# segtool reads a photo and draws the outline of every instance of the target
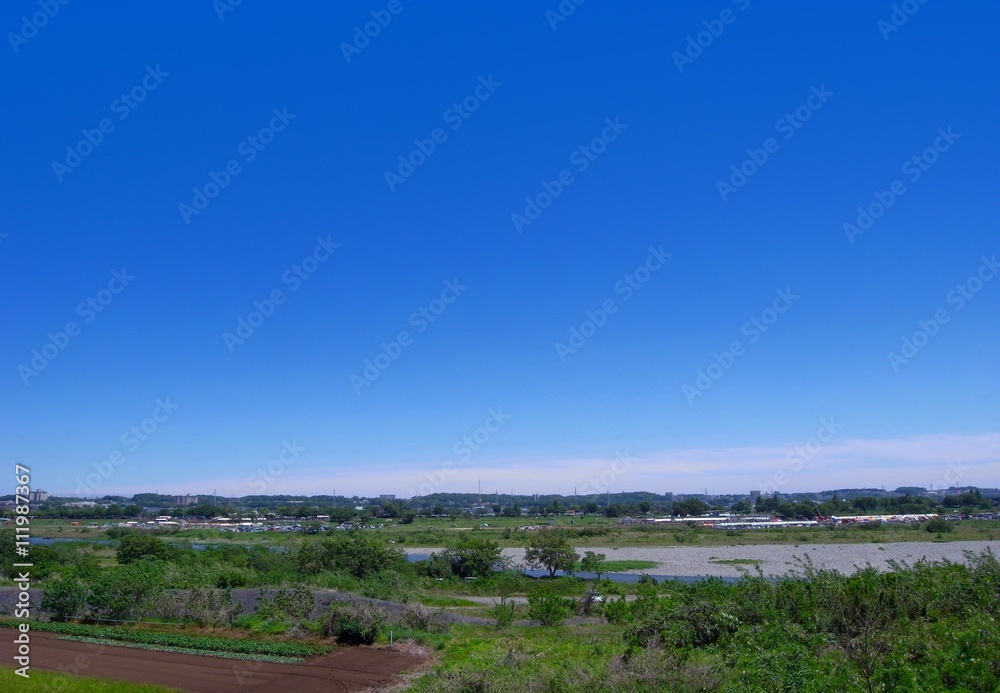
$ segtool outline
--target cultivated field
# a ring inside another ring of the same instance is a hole
[[[89,677],[154,684],[170,689],[198,693],[233,693],[250,690],[312,693],[360,691],[397,682],[397,674],[422,665],[422,658],[384,649],[341,648],[329,654],[311,658],[300,664],[280,664],[250,660],[237,660],[195,655],[143,650],[67,640],[48,633],[33,633],[32,638],[32,669],[53,672],[80,671]],[[69,676],[41,677],[46,691],[87,691],[86,683]],[[0,639],[0,661],[13,662],[15,648],[12,637]],[[161,689],[121,688],[122,692],[153,693]],[[113,686],[89,689],[95,691],[116,691]],[[27,691],[33,680],[21,684]]]

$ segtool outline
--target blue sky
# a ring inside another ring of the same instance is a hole
[[[742,492],[768,485],[785,492],[868,485],[1000,484],[997,239],[998,7],[987,2],[794,5],[722,0],[685,3],[501,3],[343,2],[321,7],[267,3],[51,4],[17,0],[0,11],[4,34],[0,266],[7,298],[0,307],[4,459],[31,467],[35,487],[64,494],[160,492],[400,494],[498,489],[520,493],[622,490]]]

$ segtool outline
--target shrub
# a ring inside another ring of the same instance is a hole
[[[233,601],[231,590],[222,591],[202,588],[197,588],[188,591],[183,607],[183,618],[191,621],[200,626],[210,626],[214,627],[227,626],[233,623],[243,607],[242,603]]]
[[[335,604],[328,613],[323,626],[323,633],[325,637],[333,637],[339,642],[350,645],[369,645],[374,643],[383,629],[386,621],[384,613],[372,605],[353,603]]]
[[[611,601],[605,603],[602,614],[609,623],[616,624],[624,624],[633,621],[633,612],[629,604],[622,599]]]
[[[293,619],[306,619],[312,611],[315,605],[315,598],[313,592],[304,588],[298,588],[294,590],[279,590],[268,596],[262,596],[257,605],[255,611],[256,615],[264,619],[284,620]]]
[[[937,533],[952,532],[956,530],[953,524],[943,518],[939,517],[928,520],[924,527],[925,531],[932,533]]]
[[[553,626],[558,625],[573,613],[575,605],[574,599],[556,596],[548,592],[539,592],[528,597],[528,617],[544,626]]]
[[[409,582],[404,575],[395,571],[387,570],[361,580],[361,594],[366,597],[404,603],[408,602],[410,597]]]
[[[519,609],[516,603],[508,601],[505,597],[501,597],[500,603],[489,609],[489,614],[498,629],[506,628],[512,624],[516,618]]]

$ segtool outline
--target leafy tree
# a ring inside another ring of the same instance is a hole
[[[672,516],[695,516],[702,515],[708,511],[710,507],[707,503],[696,498],[691,498],[675,502],[671,511]]]
[[[163,572],[158,566],[148,561],[141,561],[134,563],[105,570],[91,585],[91,593],[88,602],[98,617],[115,620],[138,620],[150,613],[160,602],[164,594]]]
[[[404,510],[400,515],[400,524],[412,524],[416,517],[416,512],[409,510]]]
[[[331,520],[339,522],[349,522],[355,515],[356,511],[352,508],[339,507],[330,511]]]
[[[583,572],[591,572],[597,574],[597,580],[600,580],[603,572],[606,561],[606,555],[597,553],[590,551],[586,551],[583,558],[580,562],[580,567]]]
[[[645,514],[650,512],[652,505],[649,501],[642,501],[637,504],[637,507],[640,513]]]
[[[86,606],[88,593],[86,586],[77,579],[55,579],[47,582],[44,589],[44,594],[42,602],[42,609],[49,612],[58,620],[66,620],[75,618],[81,615]]]
[[[879,498],[864,496],[860,496],[853,499],[852,505],[857,509],[866,512],[874,510],[880,506]]]
[[[566,539],[558,530],[544,529],[537,532],[528,545],[525,555],[525,559],[528,565],[548,570],[551,578],[557,570],[572,571],[578,556]]]
[[[31,577],[34,582],[43,579],[54,571],[58,565],[58,554],[55,548],[49,546],[33,545],[29,547],[27,556],[18,556],[16,543],[17,538],[14,529],[2,529],[0,533],[0,576],[14,577],[24,568],[15,568],[14,563],[32,562]]]
[[[991,509],[994,504],[990,499],[983,497],[981,491],[976,488],[958,495],[950,495],[945,497],[942,501],[942,505],[951,508],[964,508]]]
[[[435,552],[430,554],[428,559],[419,563],[420,570],[429,577],[436,578],[449,578],[454,576],[453,565],[450,559],[442,553]]]
[[[512,504],[505,507],[502,512],[503,516],[508,517],[519,517],[521,513],[519,507],[513,504]]]
[[[165,542],[150,534],[136,532],[125,535],[121,540],[117,549],[117,560],[119,564],[126,565],[144,559],[167,559],[171,553],[171,547]]]
[[[496,542],[469,535],[461,537],[457,545],[442,552],[442,556],[449,562],[453,574],[459,577],[486,577],[492,574],[497,567],[501,567],[505,564],[500,547]]]
[[[351,574],[360,580],[385,570],[402,568],[406,562],[406,556],[402,550],[391,547],[383,540],[373,535],[360,532],[351,532],[340,534],[320,542],[304,542],[296,555],[296,562],[300,572],[309,574],[330,570]]]

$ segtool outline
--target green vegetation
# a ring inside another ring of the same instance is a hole
[[[689,584],[643,576],[635,586],[554,575],[558,570],[605,574],[610,570],[653,568],[650,562],[607,561],[606,555],[574,548],[582,542],[659,541],[732,541],[731,533],[686,526],[609,526],[595,522],[527,531],[488,527],[444,534],[444,548],[422,563],[410,563],[384,531],[366,530],[311,537],[277,552],[260,546],[220,545],[199,552],[152,537],[139,541],[126,531],[117,545],[94,547],[77,543],[45,548],[45,605],[58,619],[112,618],[170,621],[177,627],[112,628],[67,622],[33,623],[32,628],[82,638],[161,649],[221,653],[250,658],[300,658],[328,650],[333,644],[368,645],[406,639],[432,649],[438,662],[430,672],[410,685],[413,691],[701,691],[950,691],[976,693],[1000,690],[1000,563],[992,553],[968,555],[966,564],[920,562],[881,574],[870,567],[850,576],[815,569],[805,558],[796,577],[773,581],[750,575],[732,583],[709,579]],[[918,538],[996,527],[988,523],[938,520],[908,526],[830,527],[744,534],[798,543],[813,536],[835,544],[844,536],[884,540],[897,531]],[[499,547],[516,539],[526,548],[527,560],[547,570],[550,576],[535,580],[504,566]],[[393,606],[357,599],[334,602],[323,614],[316,606],[315,588],[330,588],[396,602]],[[405,605],[410,598],[434,607],[464,606],[461,614],[482,617],[481,625],[451,625],[430,610]],[[231,592],[239,587],[276,586],[262,595],[252,613],[242,614]],[[476,605],[462,595],[499,596],[499,605]],[[244,633],[241,638],[204,635],[204,627]],[[717,563],[753,566],[755,559],[715,559]],[[514,596],[526,595],[527,605],[515,604]]]
[[[323,629],[324,636],[334,638],[339,642],[346,645],[372,645],[386,626],[386,619],[384,614],[378,609],[370,605],[348,603],[335,605],[328,614]]]
[[[804,564],[797,578],[773,581],[748,576],[733,584],[711,579],[691,584],[670,583],[644,589],[636,601],[612,601],[602,606],[603,619],[587,619],[559,627],[559,612],[543,627],[508,625],[500,630],[483,626],[454,627],[437,666],[408,690],[423,692],[516,691],[525,693],[585,690],[599,692],[703,691],[768,693],[779,691],[951,691],[991,693],[1000,688],[1000,561],[990,552],[968,556],[968,565],[920,562],[912,566],[897,565],[887,574],[868,568],[848,577]],[[541,621],[545,610],[540,605],[536,620]],[[558,610],[551,602],[544,608]]]
[[[931,533],[954,532],[955,530],[954,523],[941,518],[935,518],[926,522],[924,526],[925,531]]]
[[[583,558],[580,561],[580,571],[595,573],[599,581],[602,574],[611,570],[608,566],[605,554],[599,554],[592,551],[586,551]],[[622,561],[615,561],[616,564],[627,563]]]
[[[723,565],[752,565],[756,566],[761,564],[764,561],[757,559],[744,559],[740,558],[734,559],[720,559],[712,557],[708,559],[710,562]]]
[[[36,622],[31,625],[32,630],[113,641],[117,644],[140,644],[182,648],[207,652],[238,653],[252,655],[265,655],[300,658],[327,652],[331,648],[323,645],[216,637],[118,627],[111,627],[69,623],[54,623]],[[0,623],[0,627],[16,627],[16,621],[4,618]]]
[[[14,673],[14,669],[6,666],[0,666],[0,690],[14,691],[19,690],[56,691],[70,691],[74,693],[176,693],[176,689],[172,689],[158,686],[97,679],[44,671],[32,670],[28,681]]]
[[[645,570],[655,568],[659,565],[656,561],[634,560],[612,560],[603,562],[603,573],[616,572],[620,572],[634,570]],[[598,572],[596,571],[588,571],[591,572]]]
[[[572,599],[555,595],[550,590],[542,588],[529,596],[527,612],[529,618],[544,626],[552,626],[560,624],[573,613],[576,607],[576,602]]]
[[[168,544],[154,536],[146,533],[135,532],[123,535],[116,551],[116,557],[119,564],[126,565],[145,559],[168,559],[172,553],[172,549]]]
[[[262,661],[273,663],[295,664],[302,661],[302,657],[294,657],[215,651],[167,645],[128,642],[112,639],[77,636],[64,636],[64,640],[78,641],[92,644],[113,646],[164,652],[199,655],[230,659]]]
[[[451,575],[462,578],[480,578],[490,576],[494,571],[507,565],[508,561],[502,557],[500,545],[491,540],[473,535],[462,535],[453,547],[446,549],[439,554],[433,554],[430,560],[432,565],[428,572],[439,577],[445,577]]]
[[[531,539],[525,554],[525,562],[530,566],[548,570],[551,577],[558,570],[569,572],[573,570],[579,557],[570,545],[567,537],[563,532],[553,529],[543,529],[537,531]]]

